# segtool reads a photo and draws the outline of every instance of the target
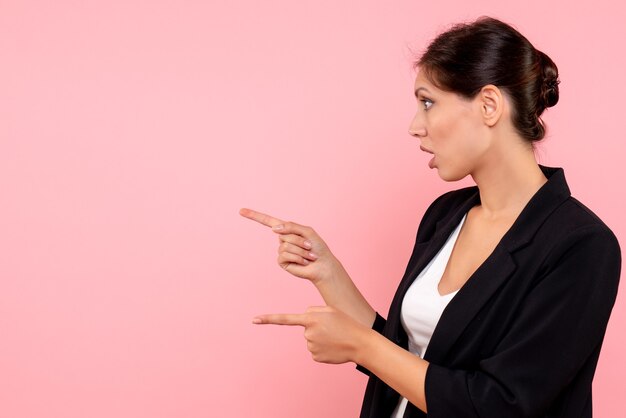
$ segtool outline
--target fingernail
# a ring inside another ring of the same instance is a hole
[[[255,324],[261,324],[262,322],[263,321],[259,318],[253,318],[252,323]]]
[[[307,240],[307,241],[304,242],[304,246],[309,249],[312,248],[312,244],[311,242]]]
[[[305,259],[303,259],[303,263],[304,265],[308,265],[309,264],[309,260]]]
[[[310,251],[309,256],[315,259],[319,258],[318,257],[315,253],[311,252]]]
[[[276,231],[281,230],[285,227],[281,224],[282,225],[277,225],[273,227],[271,228]]]

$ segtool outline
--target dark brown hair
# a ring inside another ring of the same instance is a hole
[[[425,72],[428,79],[440,89],[456,93],[466,98],[473,98],[485,85],[492,84],[503,90],[513,103],[513,123],[520,135],[531,142],[541,140],[545,134],[545,125],[540,116],[546,108],[553,106],[559,101],[558,68],[547,55],[537,49],[522,35],[510,25],[489,17],[483,17],[473,22],[459,24],[435,38],[414,66]]]

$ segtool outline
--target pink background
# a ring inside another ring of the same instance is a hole
[[[625,58],[620,48],[626,36],[624,8],[611,0],[588,2],[419,1],[331,0],[301,1],[61,0],[50,1],[0,0],[0,418],[46,417],[356,417],[367,378],[350,365],[330,366],[311,362],[300,329],[256,327],[249,322],[256,313],[299,312],[321,300],[310,285],[284,273],[275,265],[276,239],[271,232],[238,216],[238,209],[245,206],[314,226],[338,255],[375,308],[384,314],[410,254],[417,225],[427,205],[444,191],[472,184],[471,179],[447,184],[427,167],[428,157],[406,133],[414,110],[410,47],[418,50],[450,23],[488,14],[513,23],[538,47],[553,57],[561,71],[561,102],[545,115],[551,131],[538,152],[542,164],[564,167],[573,195],[595,211],[614,231],[625,248],[626,222],[623,214]],[[624,411],[624,335],[626,308],[622,295],[614,309],[595,380],[595,412],[598,417],[618,417]]]

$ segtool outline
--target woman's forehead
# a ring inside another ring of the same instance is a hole
[[[439,89],[427,78],[425,70],[418,70],[415,80],[414,88],[417,95],[418,91],[424,90],[429,93],[431,93]]]

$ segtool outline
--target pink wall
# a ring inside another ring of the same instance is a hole
[[[469,179],[451,185],[440,180],[407,132],[414,105],[408,46],[419,48],[449,23],[488,14],[511,22],[556,60],[562,73],[562,101],[547,113],[550,136],[541,147],[541,163],[564,167],[573,194],[599,214],[626,246],[626,221],[623,215],[624,166],[623,115],[625,57],[617,48],[626,37],[624,9],[611,0],[588,2],[417,1],[331,0],[303,1],[59,0],[54,1],[0,0],[0,417],[22,418],[51,417],[339,417],[357,416],[366,379],[350,365],[328,366],[311,362],[300,329],[256,327],[249,322],[256,313],[299,311],[321,300],[308,284],[290,277],[274,264],[276,244],[273,234],[237,215],[244,205],[317,227],[377,309],[385,313],[409,255],[416,227],[427,205],[443,191],[471,184]],[[595,410],[598,417],[617,417],[623,405],[625,304],[622,296],[614,309],[595,381]]]

